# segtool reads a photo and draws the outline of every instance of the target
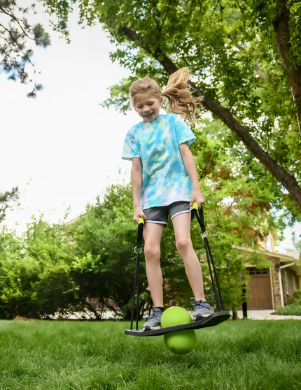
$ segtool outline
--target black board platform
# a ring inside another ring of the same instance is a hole
[[[164,335],[164,334],[177,331],[189,329],[197,329],[215,326],[225,321],[230,318],[230,313],[226,311],[220,311],[213,314],[201,320],[193,322],[188,324],[180,325],[169,327],[153,330],[148,331],[138,330],[131,330],[129,329],[125,330],[125,334],[127,335],[143,337],[156,336]]]

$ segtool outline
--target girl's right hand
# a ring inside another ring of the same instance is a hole
[[[133,219],[138,225],[139,221],[139,217],[142,217],[144,220],[144,222],[147,218],[140,207],[138,206],[136,207],[134,207],[134,214]]]

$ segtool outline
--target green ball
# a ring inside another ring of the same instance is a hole
[[[195,332],[191,329],[187,329],[187,330],[178,331],[165,334],[164,337],[164,341],[168,349],[172,352],[178,354],[186,354],[190,352],[195,348],[197,340]]]
[[[164,311],[161,318],[161,324],[162,328],[164,328],[172,326],[181,325],[191,323],[192,321],[190,314],[183,308],[175,306],[172,306]]]

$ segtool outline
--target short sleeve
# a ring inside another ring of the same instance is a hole
[[[132,158],[139,157],[140,157],[138,150],[138,148],[136,142],[134,138],[130,132],[128,132],[124,141],[124,143],[122,155],[122,159],[128,160],[132,160]]]
[[[175,115],[175,119],[174,126],[177,139],[178,145],[182,144],[186,142],[188,146],[192,144],[194,142],[196,138],[190,127],[177,115]]]

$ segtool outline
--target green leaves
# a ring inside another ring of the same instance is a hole
[[[9,206],[10,202],[15,201],[17,200],[19,195],[18,188],[19,187],[13,187],[11,191],[7,191],[4,193],[0,193],[0,224],[5,218],[6,211]],[[0,249],[1,247],[1,240],[0,242]]]
[[[45,48],[51,44],[50,36],[44,29],[40,23],[34,26],[30,25],[25,17],[29,10],[35,12],[35,3],[26,8],[18,6],[16,0],[9,0],[0,2],[0,13],[1,17],[0,28],[0,67],[4,72],[8,74],[8,79],[15,81],[19,79],[21,83],[33,82],[33,89],[26,95],[31,98],[36,98],[36,93],[42,89],[42,85],[27,79],[29,78],[26,65],[31,65],[33,69],[34,73],[36,73],[35,67],[31,59],[33,54],[33,50],[29,47],[32,40],[38,46]]]
[[[100,305],[100,313],[107,305],[125,318],[130,318],[130,313],[136,257],[133,250],[136,244],[137,226],[133,221],[131,185],[124,183],[110,186],[103,195],[102,199],[98,197],[94,205],[88,205],[85,214],[78,218],[74,223],[65,225],[51,225],[40,219],[29,224],[26,234],[20,238],[4,229],[0,238],[3,244],[0,253],[0,317],[11,318],[17,315],[33,317],[43,317],[58,312],[63,313],[75,311],[93,310],[89,299],[96,298]],[[262,239],[273,228],[275,221],[273,216],[268,214],[270,207],[271,195],[267,188],[265,192],[254,186],[251,180],[239,170],[240,166],[235,163],[237,156],[225,142],[221,142],[224,133],[219,131],[215,124],[208,122],[208,127],[204,126],[199,132],[194,151],[197,154],[198,144],[203,146],[197,157],[198,164],[202,167],[214,156],[214,163],[203,169],[199,169],[201,188],[206,200],[204,208],[206,228],[209,233],[209,241],[219,276],[226,307],[239,306],[242,300],[241,290],[247,279],[245,264],[264,265],[261,253],[244,251],[249,248],[256,249],[258,240]],[[190,309],[189,300],[192,294],[185,272],[185,267],[175,247],[175,240],[172,223],[164,230],[161,245],[161,262],[164,281],[164,296],[169,305],[181,305]],[[198,224],[195,220],[190,228],[194,247],[202,265],[206,295],[210,303],[214,305],[215,301],[212,290],[203,242]],[[140,314],[150,308],[152,304],[146,277],[143,253],[140,269]],[[213,129],[217,130],[212,138]]]
[[[301,146],[300,129],[297,119],[301,88],[298,75],[300,62],[300,7],[298,2],[289,1],[284,4],[278,1],[224,0],[218,2],[210,0],[198,1],[175,0],[165,1],[156,0],[145,2],[141,0],[105,1],[94,3],[81,0],[75,1],[81,9],[80,22],[90,24],[99,22],[110,35],[110,40],[116,45],[116,49],[111,55],[112,61],[117,61],[132,72],[132,76],[111,87],[111,97],[102,104],[106,107],[113,106],[125,114],[129,108],[128,88],[133,80],[147,76],[155,79],[163,89],[167,82],[168,74],[181,67],[186,66],[190,67],[194,75],[193,82],[207,97],[216,101],[232,114],[232,122],[238,121],[253,136],[248,142],[224,116],[223,120],[232,130],[232,136],[226,136],[241,153],[245,153],[245,145],[260,160],[264,167],[262,171],[265,177],[267,168],[278,181],[278,187],[285,186],[296,205],[299,204],[295,195],[300,180],[301,164],[299,152]],[[288,21],[288,33],[282,37],[288,49],[287,53],[280,50],[279,39],[275,23],[280,18],[283,22],[285,17]],[[67,21],[69,11],[64,5],[61,10],[56,0],[44,0],[60,18]],[[293,202],[283,192],[282,204],[294,218],[298,218]],[[272,158],[267,162],[261,153],[250,147],[251,142],[260,147]],[[257,164],[250,164],[247,168],[256,170],[252,173],[255,177],[258,172]],[[294,171],[295,182],[286,170]],[[204,105],[217,115],[212,106]],[[274,159],[278,163],[276,171],[273,163]],[[280,177],[285,174],[285,181]],[[285,57],[289,62],[285,64]]]

